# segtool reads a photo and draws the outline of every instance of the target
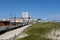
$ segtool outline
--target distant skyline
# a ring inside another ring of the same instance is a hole
[[[27,11],[29,14],[30,15],[36,18],[42,18],[51,19],[55,19],[60,20],[60,0],[0,0],[0,19],[8,18],[12,16],[9,15],[12,13],[14,17],[15,14],[17,17],[21,17],[22,16],[22,12],[25,11]]]

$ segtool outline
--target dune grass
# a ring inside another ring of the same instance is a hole
[[[37,23],[33,24],[25,31],[24,32],[30,35],[24,38],[20,38],[22,39],[19,38],[18,40],[53,40],[49,38],[47,38],[44,36],[53,30],[51,29],[60,29],[60,23],[58,22],[48,22],[44,23]]]

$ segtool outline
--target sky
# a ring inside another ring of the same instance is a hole
[[[15,14],[17,17],[21,17],[23,11],[27,11],[29,14],[31,16],[35,18],[39,18],[52,19],[56,19],[60,20],[60,0],[0,0],[0,19],[8,18],[11,17],[11,13],[14,17]]]

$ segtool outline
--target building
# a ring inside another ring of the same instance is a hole
[[[0,20],[0,26],[9,26],[10,25],[10,21],[4,21]]]
[[[28,21],[30,23],[35,22],[35,18],[34,18],[31,16],[29,16]]]
[[[22,12],[22,18],[28,18],[28,12]]]
[[[29,18],[28,12],[24,11],[23,13],[22,11],[22,18],[26,21],[24,22],[28,21],[28,16]]]
[[[18,18],[14,19],[14,18],[10,21],[13,22],[18,22],[23,23],[24,22],[23,18]]]
[[[46,19],[42,18],[41,19],[37,19],[37,22],[48,22]]]

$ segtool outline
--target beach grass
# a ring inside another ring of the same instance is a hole
[[[54,29],[60,29],[60,22],[45,22],[47,23],[43,22],[45,23],[39,22],[34,24],[33,24],[28,28],[25,30],[23,31],[29,35],[29,36],[22,38],[17,39],[20,40],[53,40],[49,38],[44,37],[46,36],[45,35],[52,31]]]

